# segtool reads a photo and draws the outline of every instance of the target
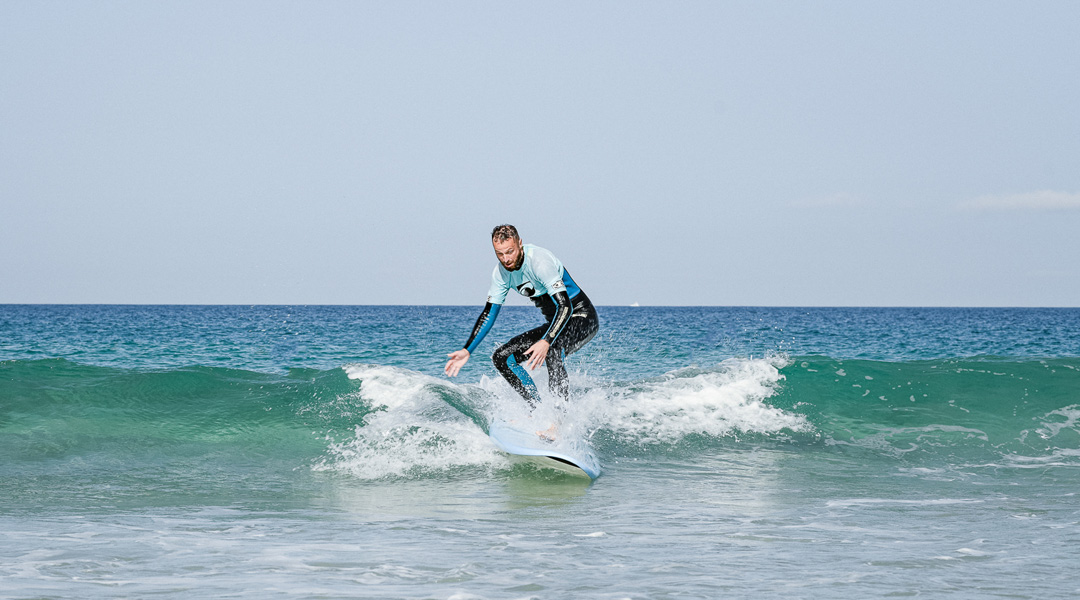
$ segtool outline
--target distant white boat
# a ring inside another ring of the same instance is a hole
[[[635,302],[631,304],[630,307],[638,307],[641,305],[637,302]]]

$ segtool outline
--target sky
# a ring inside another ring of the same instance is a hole
[[[515,223],[525,241],[553,250],[597,305],[910,306],[1080,306],[1080,2],[963,1],[845,2],[409,2],[155,2],[0,1],[0,303],[333,304],[483,304],[495,259],[488,236],[495,224]]]

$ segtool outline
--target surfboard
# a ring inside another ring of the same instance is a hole
[[[530,428],[523,424],[513,421],[496,420],[490,425],[489,436],[496,445],[506,453],[523,458],[542,468],[551,469],[575,476],[585,476],[595,480],[600,474],[600,465],[594,454],[584,442],[572,443],[557,438],[553,441],[540,438],[535,427]]]

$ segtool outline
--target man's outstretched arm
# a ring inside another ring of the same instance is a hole
[[[449,359],[444,370],[447,375],[452,377],[457,375],[460,370],[468,361],[472,353],[479,345],[495,321],[502,305],[488,302],[477,320],[463,349],[448,354]]]

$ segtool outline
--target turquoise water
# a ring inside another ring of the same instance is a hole
[[[569,362],[574,399],[566,416],[595,449],[605,473],[592,484],[515,463],[495,449],[484,432],[491,417],[524,410],[485,358],[499,341],[538,323],[537,310],[508,306],[475,358],[453,382],[441,375],[445,354],[461,346],[479,307],[316,307],[4,306],[0,313],[0,598],[228,597],[371,598],[603,598],[830,597],[1071,598],[1079,594],[1080,478],[1080,309],[1011,309],[600,308],[601,334]]]

